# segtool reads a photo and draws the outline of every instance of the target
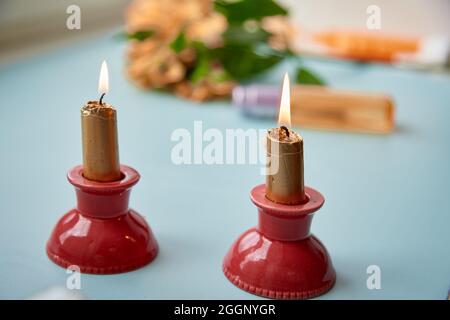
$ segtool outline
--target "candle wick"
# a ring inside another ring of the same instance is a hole
[[[280,129],[284,130],[286,134],[287,137],[289,137],[289,133],[290,135],[289,130],[286,126],[280,126]]]
[[[105,97],[105,93],[102,93],[101,98],[100,96],[99,103],[102,104],[103,104],[103,100],[102,102],[104,95]]]

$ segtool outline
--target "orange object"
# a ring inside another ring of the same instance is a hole
[[[293,126],[299,126],[331,130],[386,134],[393,131],[395,127],[395,102],[389,95],[372,93],[362,93],[309,85],[293,85],[291,93],[291,120]],[[255,85],[253,86],[237,86],[233,91],[233,103],[241,109],[245,114],[260,117],[269,116],[275,116],[278,109],[279,93],[279,88],[271,86]]]
[[[315,33],[313,37],[315,41],[329,48],[331,54],[345,58],[366,61],[377,61],[390,62],[394,60],[397,53],[413,53],[418,51],[420,47],[420,42],[419,38],[409,38],[400,36],[396,36],[373,32],[343,31],[327,31]]]

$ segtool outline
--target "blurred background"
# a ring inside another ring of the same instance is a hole
[[[448,46],[438,52],[441,64],[403,65],[394,59],[397,52],[417,52],[422,38],[437,35],[450,39],[450,0],[240,0],[247,10],[236,9],[237,0],[219,0],[222,11],[213,9],[209,0],[0,0],[0,120],[0,142],[2,174],[0,211],[7,218],[0,226],[0,297],[28,297],[51,286],[66,284],[67,273],[54,267],[43,254],[43,246],[58,216],[74,204],[73,190],[64,177],[67,170],[81,161],[79,109],[87,100],[97,98],[97,78],[102,59],[108,60],[112,89],[106,99],[119,109],[120,160],[139,169],[143,178],[133,191],[133,206],[147,215],[164,250],[152,267],[114,278],[83,276],[83,293],[89,298],[168,298],[245,299],[251,297],[226,283],[219,267],[224,254],[235,236],[255,223],[255,208],[248,199],[249,189],[263,181],[259,166],[225,165],[175,165],[171,157],[174,144],[168,140],[178,128],[193,129],[194,121],[203,120],[205,129],[268,128],[275,126],[279,103],[279,88],[284,72],[289,71],[292,84],[292,121],[307,142],[305,154],[305,181],[325,194],[327,203],[315,219],[313,227],[330,251],[339,274],[336,288],[325,298],[366,299],[442,298],[448,293],[450,260],[448,253],[450,212],[450,154]],[[320,38],[331,45],[325,55],[295,56],[294,46],[305,33],[315,34],[330,33]],[[383,291],[366,289],[366,267],[375,263],[383,267]],[[367,8],[374,4],[381,9],[381,32],[397,36],[394,40],[367,29]],[[81,30],[69,30],[66,26],[70,4],[81,8]],[[364,35],[339,30],[357,30]],[[298,26],[298,36],[290,25]],[[142,89],[159,89],[150,93]]]
[[[41,0],[37,1],[21,0],[1,0],[0,5],[0,63],[2,63],[57,47],[84,38],[93,37],[114,27],[119,27],[124,24],[124,11],[131,0],[99,0],[95,1],[85,0]],[[432,34],[450,35],[450,0],[379,0],[375,1],[371,0],[283,0],[278,1],[290,9],[292,21],[296,24],[317,30],[338,27],[359,28],[364,27],[367,19],[366,8],[374,3],[382,8],[382,31],[418,36]],[[65,26],[67,17],[66,8],[73,3],[81,7],[82,30],[68,30]]]

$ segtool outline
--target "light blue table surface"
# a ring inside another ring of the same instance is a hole
[[[160,253],[152,264],[134,272],[108,276],[81,275],[82,295],[95,299],[251,299],[256,297],[233,286],[223,275],[221,269],[222,258],[231,244],[240,233],[257,223],[256,209],[249,200],[249,190],[263,181],[259,165],[174,165],[171,161],[171,132],[178,127],[192,131],[194,120],[203,120],[204,128],[271,128],[275,121],[246,118],[233,109],[227,101],[198,104],[160,93],[140,91],[124,77],[125,44],[108,36],[0,67],[0,160],[1,172],[0,195],[0,298],[25,298],[51,286],[65,286],[67,272],[50,262],[45,254],[44,247],[51,230],[58,218],[75,204],[74,189],[66,180],[66,172],[81,161],[79,108],[89,99],[96,99],[99,67],[103,58],[109,62],[111,90],[106,99],[118,109],[121,163],[136,167],[143,177],[133,190],[131,205],[147,218],[160,244]],[[388,136],[329,132],[299,129],[305,140],[306,183],[322,192],[327,200],[315,217],[312,230],[328,248],[337,272],[337,285],[322,299],[407,299],[411,298],[444,299],[450,284],[450,81],[448,76],[396,69],[385,66],[307,60],[306,64],[318,71],[332,86],[393,94],[397,105],[397,131]],[[381,267],[381,290],[368,290],[366,267],[375,264]],[[283,73],[288,66],[284,65],[265,77],[264,81],[279,85]]]

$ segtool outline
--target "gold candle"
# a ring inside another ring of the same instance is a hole
[[[89,101],[81,110],[82,139],[83,159],[83,174],[86,179],[104,182],[118,181],[121,177],[118,146],[117,121],[116,110],[110,105],[103,102],[103,98],[108,90],[108,72],[106,62],[104,61],[101,69],[99,83],[99,92],[101,95],[100,101]]]
[[[279,127],[269,130],[266,138],[267,142],[268,170],[266,177],[266,197],[273,202],[290,205],[303,204],[306,200],[304,189],[304,171],[303,148],[303,141],[302,137],[290,129],[291,125],[290,114],[290,87],[287,73],[284,78],[281,97],[279,119],[278,121]]]

